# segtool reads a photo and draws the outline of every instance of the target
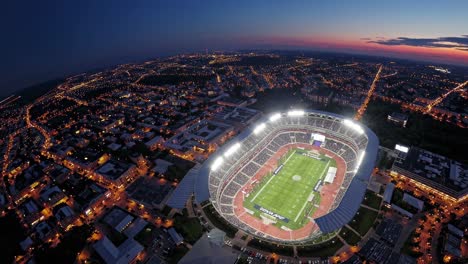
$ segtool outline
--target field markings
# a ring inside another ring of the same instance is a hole
[[[296,223],[303,213],[308,203],[308,197],[315,192],[313,189],[317,182],[321,180],[330,164],[330,159],[326,162],[318,160],[313,160],[308,157],[299,154],[294,150],[283,163],[284,167],[278,174],[281,176],[273,175],[262,186],[250,201],[253,206],[255,199],[260,206],[291,219],[290,224],[282,224],[290,228],[295,229],[303,225]],[[302,179],[298,181],[291,180],[295,174],[302,175]],[[311,203],[313,206],[318,207],[315,203],[315,198]],[[297,212],[298,208],[301,211]]]
[[[302,213],[308,203],[309,203],[306,199],[306,201],[303,205],[301,209],[298,213],[294,221],[294,222],[298,222],[297,221],[299,217]],[[320,177],[320,179],[321,179],[323,175],[326,171],[326,169],[327,169],[330,162],[329,159],[327,163],[328,164],[326,164],[322,173]],[[312,188],[311,193],[310,191],[308,198],[314,191]]]
[[[320,177],[320,179],[324,178],[325,173],[327,169],[329,166],[330,160],[328,160]]]
[[[268,183],[264,184],[257,194],[251,199],[251,202],[253,202],[256,198],[264,189],[271,181],[276,176],[280,173],[278,171],[278,173],[273,175],[267,182]],[[294,151],[283,164],[286,165],[287,161],[293,156],[294,153],[295,155],[295,151]]]

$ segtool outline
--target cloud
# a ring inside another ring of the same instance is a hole
[[[468,35],[463,35],[460,37],[451,37],[429,38],[413,38],[401,37],[390,39],[383,39],[368,41],[368,43],[374,43],[378,44],[391,46],[404,45],[421,47],[442,48],[452,48],[463,51],[468,51]]]
[[[360,40],[368,40],[369,41],[373,39],[369,38],[360,38]]]

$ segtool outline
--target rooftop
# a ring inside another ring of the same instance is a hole
[[[127,226],[131,224],[135,217],[118,207],[113,207],[111,211],[104,217],[103,222],[104,222],[119,232],[123,231]]]
[[[119,247],[116,247],[105,235],[101,240],[97,241],[93,246],[96,251],[104,261],[105,263],[110,264],[123,264],[129,263],[145,248],[133,239],[129,238],[122,243]]]
[[[111,159],[100,167],[96,172],[100,174],[111,180],[116,180],[129,169],[132,165],[132,164],[127,163]]]
[[[423,183],[428,184],[435,188],[439,189],[445,192],[449,192],[458,196],[468,192],[468,166],[441,155],[430,152],[426,150],[415,147],[411,147],[407,153],[398,152],[399,157],[394,162],[392,170],[396,170],[400,172],[402,170],[409,172],[410,176],[415,176],[424,181]]]
[[[128,187],[126,191],[132,199],[150,206],[157,206],[162,203],[165,198],[170,192],[172,189],[171,185],[165,181],[157,178],[151,177],[140,177]]]

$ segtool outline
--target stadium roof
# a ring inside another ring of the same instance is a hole
[[[395,185],[391,182],[387,184],[384,192],[383,197],[384,202],[389,203],[391,203],[391,199],[393,195],[393,192],[395,188]]]
[[[188,199],[194,192],[194,187],[199,173],[198,169],[199,165],[197,165],[190,170],[179,184],[172,194],[168,200],[167,205],[173,208],[179,209],[183,209]]]
[[[368,182],[374,168],[378,152],[379,142],[377,137],[373,131],[366,127],[363,128],[368,138],[368,143],[365,150],[366,158],[362,160],[361,164],[344,196],[341,201],[341,202],[337,208],[331,212],[319,218],[315,219],[316,222],[323,233],[327,233],[332,232],[348,223],[354,216],[358,210],[364,197]]]

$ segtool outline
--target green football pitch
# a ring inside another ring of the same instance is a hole
[[[319,160],[302,154],[307,152],[300,149],[296,149],[291,151],[283,157],[278,165],[284,164],[282,168],[277,174],[271,173],[262,178],[261,182],[255,185],[254,190],[244,199],[244,207],[252,211],[255,216],[273,220],[278,227],[283,226],[292,230],[299,229],[310,221],[307,217],[311,215],[320,203],[320,193],[313,191],[317,183],[324,178],[329,166],[337,166],[335,161],[323,155],[319,155]],[[287,218],[287,221],[281,220],[276,217],[272,216],[272,213]],[[260,208],[267,209],[270,213],[262,212]]]

